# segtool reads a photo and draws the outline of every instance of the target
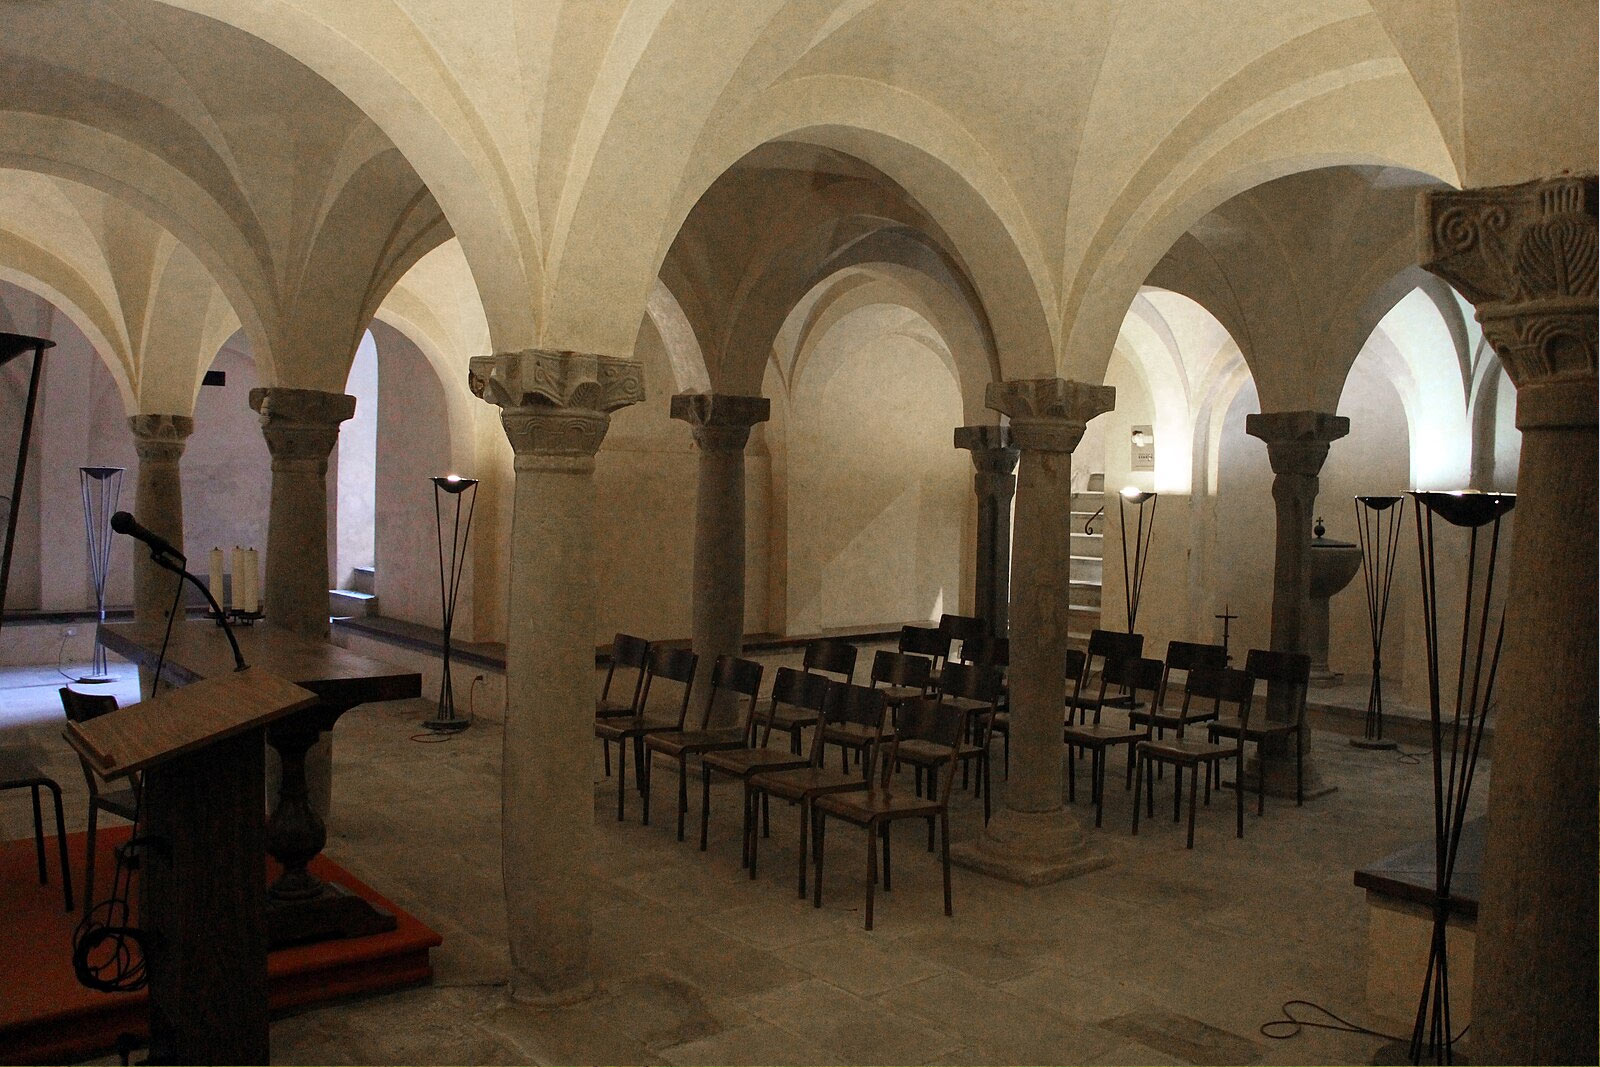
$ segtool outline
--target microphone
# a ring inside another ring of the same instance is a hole
[[[153,555],[166,555],[186,564],[186,556],[158,534],[141,525],[131,514],[125,511],[118,511],[111,516],[110,525],[115,532],[135,538],[150,547]]]

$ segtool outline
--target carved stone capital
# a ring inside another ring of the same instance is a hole
[[[1347,435],[1349,431],[1349,418],[1320,412],[1298,411],[1248,414],[1246,420],[1246,433],[1267,443],[1270,464],[1275,474],[1315,478],[1325,461],[1331,442]]]
[[[642,364],[634,360],[607,356],[537,349],[473,357],[469,365],[469,386],[474,395],[501,408],[561,408],[586,410],[603,414],[644,400]]]
[[[989,383],[986,390],[986,406],[1010,416],[1010,440],[1021,450],[1071,453],[1079,443],[1089,420],[1114,408],[1115,388],[1110,386],[1051,378],[1047,379],[1022,379]]]
[[[128,422],[135,439],[135,449],[141,463],[158,463],[175,464],[179,462],[186,446],[186,441],[195,426],[191,416],[156,414],[139,414],[129,418]]]
[[[1010,476],[1015,469],[1020,452],[1012,440],[1009,428],[998,424],[980,424],[956,427],[954,431],[954,444],[956,448],[969,450],[978,475]]]
[[[325,471],[328,456],[337,440],[339,424],[353,416],[357,399],[349,395],[316,390],[274,387],[252,389],[248,397],[251,408],[259,413],[262,430],[276,469],[287,469],[292,466]]]
[[[1449,282],[1474,304],[1485,334],[1519,392],[1519,425],[1595,424],[1594,385],[1597,369],[1597,188],[1595,175],[1541,179],[1513,186],[1427,192],[1419,202],[1419,230],[1422,235],[1421,266]]]
[[[522,407],[503,409],[501,416],[502,426],[518,458],[534,456],[573,457],[592,457],[599,449],[609,427],[609,414],[578,408]]]
[[[750,430],[754,425],[770,419],[770,400],[763,396],[723,394],[683,393],[672,396],[670,403],[670,418],[690,423],[697,445],[704,451],[734,452],[742,450],[748,442]]]

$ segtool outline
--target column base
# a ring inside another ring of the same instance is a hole
[[[509,999],[516,1004],[542,1009],[555,1009],[565,1007],[586,1000],[598,992],[599,986],[592,978],[585,978],[570,986],[554,991],[548,990],[532,976],[519,974],[514,971],[508,983],[507,991]]]
[[[1018,812],[1002,808],[996,812],[980,838],[953,846],[951,852],[952,862],[962,867],[1025,886],[1046,885],[1110,865],[1110,859],[1099,850],[1091,848],[1075,816],[1063,809],[1040,813]]]
[[[1269,755],[1265,757],[1266,771],[1263,786],[1265,795],[1292,800],[1296,798],[1296,766],[1294,757],[1292,753],[1285,756]],[[1337,790],[1337,786],[1326,781],[1322,776],[1315,760],[1308,753],[1303,766],[1303,798],[1307,801],[1325,796]],[[1253,756],[1246,760],[1244,783],[1247,793],[1253,793],[1261,757]]]

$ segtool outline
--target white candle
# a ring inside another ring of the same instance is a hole
[[[246,567],[244,557],[244,549],[236,544],[231,553],[231,594],[229,606],[235,610],[245,610],[246,580]]]
[[[220,547],[213,547],[209,556],[208,589],[220,609],[224,604],[225,590],[223,553]]]
[[[257,549],[250,547],[246,551],[247,579],[248,583],[249,597],[247,604],[248,610],[252,613],[259,613],[261,609],[261,589],[259,565],[259,554]]]

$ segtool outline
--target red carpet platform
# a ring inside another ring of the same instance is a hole
[[[79,985],[71,969],[71,935],[82,912],[64,912],[54,835],[47,838],[50,884],[38,885],[33,839],[0,843],[0,1035],[0,1063],[58,1063],[100,1055],[112,1049],[119,1033],[145,1034],[146,994],[102,994]],[[270,1006],[275,1011],[327,1002],[358,994],[426,984],[433,977],[428,950],[443,941],[436,933],[324,856],[310,866],[319,877],[338,883],[397,916],[398,928],[386,934],[289,948],[269,954]],[[127,826],[102,829],[97,844],[97,891],[103,897],[115,866],[111,850],[129,836]],[[81,833],[68,836],[76,893],[80,894],[86,836]]]

